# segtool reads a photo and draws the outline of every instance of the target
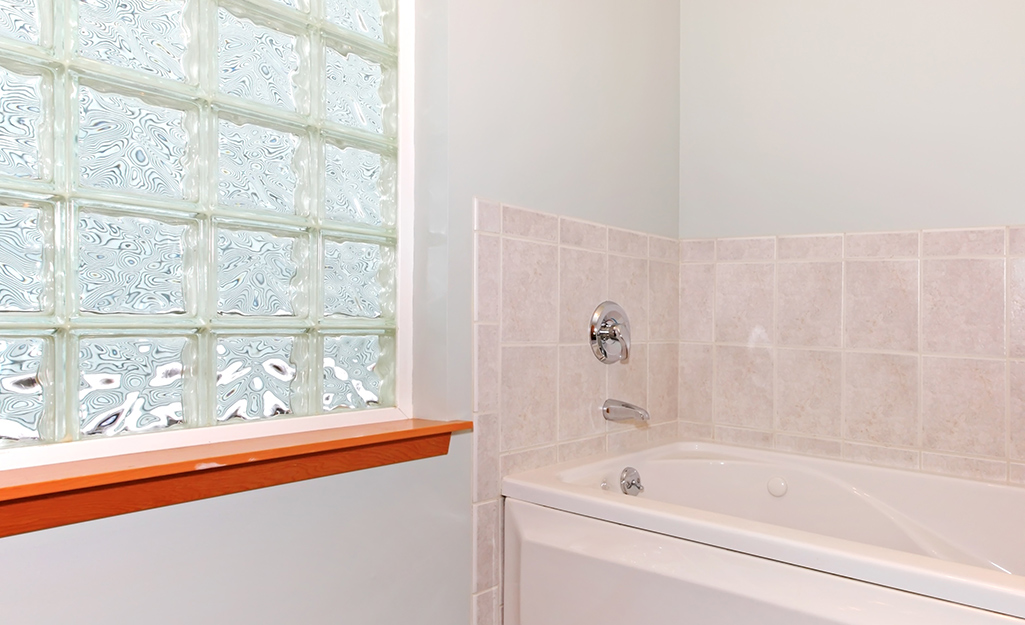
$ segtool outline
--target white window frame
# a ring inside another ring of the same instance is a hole
[[[398,48],[397,93],[398,134],[397,201],[396,229],[397,233],[395,278],[396,288],[394,407],[359,410],[338,413],[288,417],[244,423],[177,429],[143,434],[4,448],[0,450],[0,471],[53,465],[219,443],[284,435],[413,418],[412,388],[413,328],[412,316],[414,195],[414,172],[415,0],[397,0]]]

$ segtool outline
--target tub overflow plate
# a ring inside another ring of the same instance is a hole
[[[767,484],[767,488],[770,494],[775,497],[782,497],[787,493],[788,487],[786,480],[781,477],[772,477]]]

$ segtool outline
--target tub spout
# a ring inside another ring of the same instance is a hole
[[[611,421],[618,422],[634,420],[649,421],[650,417],[648,412],[643,408],[623,401],[612,399],[606,400],[601,408],[601,412],[605,419]]]

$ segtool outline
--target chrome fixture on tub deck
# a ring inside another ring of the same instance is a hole
[[[602,362],[609,365],[619,362],[628,363],[630,344],[630,332],[628,318],[623,308],[617,303],[610,301],[605,301],[598,306],[592,316],[590,326],[590,343],[595,356]]]

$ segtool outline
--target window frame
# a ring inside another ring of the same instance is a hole
[[[176,449],[216,448],[233,442],[260,441],[263,447],[277,436],[285,439],[306,433],[324,432],[327,438],[346,436],[344,430],[358,431],[360,426],[414,419],[412,393],[413,322],[412,281],[413,277],[414,169],[415,4],[415,0],[396,0],[397,24],[397,70],[396,74],[397,148],[395,302],[394,407],[389,407],[305,416],[293,416],[249,422],[176,429],[149,433],[0,448],[0,472],[38,468],[40,479],[51,480],[61,472],[61,465],[72,467],[87,462],[124,456],[135,468],[146,467],[146,457],[153,458]]]

